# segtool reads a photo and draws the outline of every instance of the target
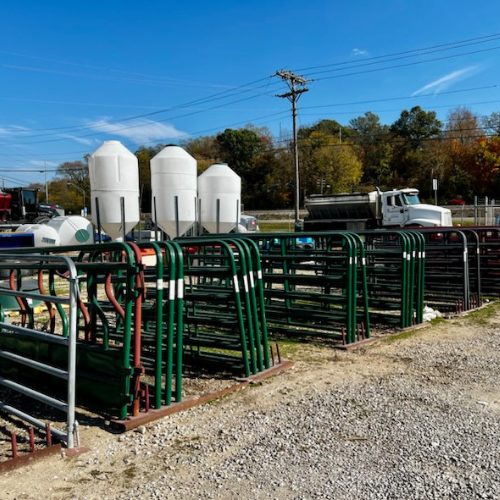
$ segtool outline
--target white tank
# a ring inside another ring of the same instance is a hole
[[[97,225],[96,197],[99,201],[99,211],[101,227],[113,240],[121,240],[123,236],[121,205],[120,198],[124,197],[125,225],[125,233],[129,233],[140,221],[139,202],[139,180],[138,161],[135,155],[133,154],[118,141],[105,141],[94,153],[89,156],[89,170],[91,189],[92,220]]]
[[[198,195],[200,207],[200,216],[201,224],[209,233],[226,233],[231,231],[239,221],[240,217],[241,191],[241,178],[224,163],[218,163],[212,165],[198,177]],[[219,227],[216,226],[219,219]]]
[[[94,243],[94,229],[92,223],[84,217],[78,216],[61,216],[52,219],[45,225],[54,229],[60,238],[60,244],[63,246],[72,245],[81,245]]]
[[[156,200],[156,217],[158,226],[172,238],[183,235],[189,230],[196,220],[197,178],[197,161],[182,148],[175,146],[167,146],[151,160],[151,177],[152,199],[151,209],[154,217],[154,200]],[[178,233],[177,235],[176,213],[178,213]],[[176,196],[177,198],[177,212],[176,209]]]
[[[32,233],[34,236],[34,247],[45,247],[60,246],[60,237],[56,229],[46,224],[23,224],[16,229],[15,233]]]

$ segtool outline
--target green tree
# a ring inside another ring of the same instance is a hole
[[[363,166],[363,173],[362,182],[372,190],[376,185],[382,189],[389,188],[392,180],[391,158],[393,152],[393,148],[389,140],[389,126],[381,124],[378,115],[371,112],[366,112],[365,115],[353,119],[349,122],[349,126],[352,132],[351,137],[352,143],[356,145],[358,154]]]
[[[139,188],[141,203],[141,211],[144,213],[151,213],[152,209],[151,204],[151,181],[150,160],[163,149],[166,145],[160,143],[153,147],[140,146],[134,153],[138,159],[139,173]]]
[[[217,140],[220,150],[220,156],[229,166],[233,170],[243,178],[246,172],[250,169],[255,156],[261,152],[262,148],[262,144],[260,139],[256,132],[247,128],[241,129],[226,129],[224,132],[217,135]]]
[[[403,141],[404,150],[414,150],[422,149],[425,142],[431,139],[438,139],[441,135],[441,131],[442,123],[437,119],[436,112],[432,111],[426,112],[420,106],[416,106],[409,111],[405,110],[401,112],[399,119],[394,122],[390,129],[392,133]]]
[[[321,191],[326,192],[336,192],[351,191],[360,182],[362,171],[362,165],[352,145],[347,142],[342,142],[336,137],[320,132],[312,132],[308,139],[300,141],[301,150],[302,190],[304,197],[309,194]]]
[[[433,142],[442,138],[441,123],[433,111],[427,112],[416,106],[409,111],[405,110],[401,113],[400,118],[391,125],[390,130],[393,135],[392,143],[393,153],[391,162],[392,176],[394,183],[393,187],[400,185],[410,185],[414,187],[421,187],[416,185],[422,176],[422,171],[428,167],[431,151],[434,147]]]
[[[341,143],[337,140],[332,138],[329,142],[315,151],[314,156],[320,178],[320,185],[331,186],[327,189],[332,193],[347,192],[354,190],[361,180],[362,172],[362,165],[351,145],[345,143]]]
[[[313,133],[317,133],[331,136],[337,138],[341,141],[347,139],[351,136],[351,130],[343,126],[335,120],[324,119],[319,121],[313,125],[309,127],[304,126],[299,128],[297,135],[299,140],[306,139],[312,135]]]
[[[217,135],[217,141],[219,146],[221,159],[225,161],[232,170],[241,177],[242,185],[242,201],[246,208],[259,208],[259,200],[262,200],[262,192],[268,165],[262,161],[262,154],[265,150],[264,146],[265,142],[255,131],[248,128],[234,130],[227,128],[224,132]]]

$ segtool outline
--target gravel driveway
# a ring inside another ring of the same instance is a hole
[[[188,500],[213,498],[230,500],[279,499],[448,499],[500,498],[500,305],[493,304],[471,315],[439,323],[389,341],[385,340],[351,353],[336,351],[329,347],[295,344],[282,346],[287,357],[295,361],[294,368],[274,378],[213,403],[171,416],[137,431],[120,435],[95,427],[83,429],[83,442],[91,447],[91,452],[69,460],[57,457],[0,476],[0,499],[141,499],[158,498]]]

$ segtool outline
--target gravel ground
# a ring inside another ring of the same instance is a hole
[[[175,415],[126,434],[114,435],[104,428],[83,429],[82,437],[90,452],[71,459],[54,458],[0,476],[0,499],[64,498],[85,499],[238,499],[451,499],[500,498],[500,305],[494,304],[477,313],[434,325],[390,342],[384,341],[351,353],[338,352],[326,347],[307,345],[284,345],[286,356],[296,362],[294,369],[216,402]]]

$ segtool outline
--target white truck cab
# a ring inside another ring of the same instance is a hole
[[[410,188],[388,191],[381,193],[381,199],[382,227],[388,227],[393,226],[412,227],[452,226],[452,218],[450,210],[438,206],[425,204],[421,204],[418,194],[418,190]]]

